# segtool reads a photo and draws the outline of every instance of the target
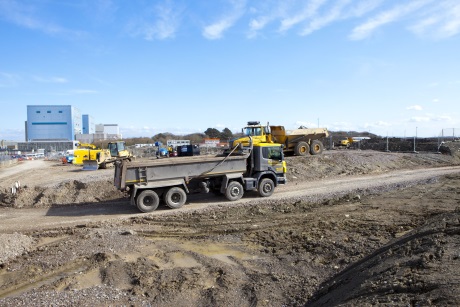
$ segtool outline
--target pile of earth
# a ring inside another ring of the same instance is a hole
[[[460,302],[459,292],[460,288],[459,268],[460,258],[460,207],[457,207],[456,211],[437,215],[428,219],[424,224],[400,238],[392,240],[366,257],[354,263],[322,284],[306,306],[328,306],[345,304],[351,306],[379,305],[430,306],[458,306]]]
[[[51,187],[45,186],[26,186],[22,187],[13,195],[9,189],[3,189],[0,193],[0,206],[19,208],[25,208],[29,207],[44,208],[55,206],[71,205],[78,204],[88,204],[97,202],[114,200],[122,198],[123,194],[114,187],[112,181],[107,179],[88,182],[84,182],[70,179]]]

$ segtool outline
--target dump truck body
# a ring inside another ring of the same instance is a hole
[[[236,200],[242,197],[245,190],[258,190],[260,195],[266,197],[271,195],[278,184],[284,184],[286,180],[286,166],[282,152],[281,144],[262,144],[264,145],[251,147],[250,151],[240,155],[231,155],[179,157],[174,159],[157,159],[146,162],[139,162],[119,161],[115,164],[114,185],[120,190],[124,191],[131,199],[131,203],[139,208],[143,212],[151,212],[157,208],[161,198],[169,208],[179,208],[186,202],[186,194],[197,192],[207,193],[211,191],[224,194],[228,200]]]

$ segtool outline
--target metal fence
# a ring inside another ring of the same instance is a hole
[[[447,141],[458,140],[460,139],[460,128],[445,128],[447,129],[442,129],[439,135],[439,138],[441,142]]]
[[[7,154],[3,153],[0,153],[0,161],[6,161],[11,159],[11,156],[10,155],[6,153]]]

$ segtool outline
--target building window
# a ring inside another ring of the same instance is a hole
[[[47,113],[51,113],[51,111],[47,111]]]
[[[42,113],[40,111],[36,111],[36,113]]]
[[[59,113],[63,113],[63,111],[59,111]]]

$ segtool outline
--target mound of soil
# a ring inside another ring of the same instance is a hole
[[[112,181],[106,180],[94,181],[85,183],[77,180],[65,181],[52,187],[38,186],[28,186],[22,187],[14,194],[4,192],[0,194],[0,204],[6,207],[23,208],[27,207],[46,208],[56,206],[80,204],[85,204],[103,201],[108,201],[122,198],[123,194],[114,187]]]
[[[437,215],[427,220],[425,224],[403,236],[393,240],[363,259],[353,264],[321,285],[319,290],[306,306],[323,306],[344,304],[354,306],[361,306],[369,304],[376,305],[434,306],[460,306],[460,269],[459,265],[460,259],[460,209],[455,212]]]

